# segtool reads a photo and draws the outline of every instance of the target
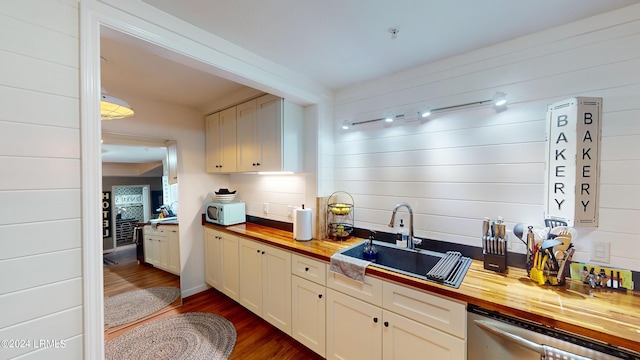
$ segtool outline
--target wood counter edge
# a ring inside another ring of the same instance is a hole
[[[570,322],[557,319],[546,315],[508,306],[462,293],[457,289],[419,279],[383,269],[374,267],[367,267],[366,274],[374,276],[457,300],[476,305],[493,311],[531,321],[547,326],[591,339],[593,341],[604,343],[635,352],[640,352],[640,343],[628,338],[620,337],[574,324]],[[281,230],[250,224],[254,229],[247,230],[247,224],[242,224],[227,226],[222,226],[206,223],[204,226],[217,230],[244,237],[325,262],[329,262],[332,254],[352,245],[360,243],[366,239],[352,238],[347,241],[340,241],[315,239],[301,242],[293,240],[291,233]],[[478,269],[482,267],[481,262],[474,259],[472,267]],[[315,247],[311,244],[323,244],[335,249],[329,251],[322,246]],[[465,285],[466,277],[461,286]],[[317,250],[322,247],[322,251]]]

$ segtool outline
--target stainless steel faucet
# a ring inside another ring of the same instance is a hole
[[[395,218],[397,210],[401,207],[406,207],[409,213],[409,232],[407,244],[407,248],[411,249],[415,249],[414,240],[414,234],[413,215],[413,211],[410,205],[405,202],[401,202],[396,205],[393,210],[392,216],[388,225],[389,227],[393,228],[395,224]]]

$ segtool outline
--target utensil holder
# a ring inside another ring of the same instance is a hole
[[[484,269],[498,272],[502,273],[506,273],[508,268],[507,267],[507,252],[505,252],[504,255],[488,253],[484,253],[484,258],[483,256],[484,264]]]

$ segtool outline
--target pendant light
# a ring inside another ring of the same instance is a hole
[[[101,107],[101,120],[114,120],[129,117],[134,115],[133,109],[124,101],[118,98],[108,95],[103,89],[101,96],[100,109]]]

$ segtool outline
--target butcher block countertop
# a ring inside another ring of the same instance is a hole
[[[366,274],[375,276],[483,307],[487,309],[529,320],[631,350],[640,352],[640,295],[636,292],[623,292],[598,288],[592,289],[578,281],[568,280],[565,286],[538,285],[529,280],[524,269],[510,267],[507,275],[484,270],[482,261],[474,260],[459,288],[457,289],[370,266],[366,269]],[[251,223],[245,223],[226,227],[208,224],[204,226],[249,238],[304,255],[328,262],[334,253],[364,240],[360,238],[350,238],[345,241],[324,240],[294,241],[291,232],[276,229]]]

